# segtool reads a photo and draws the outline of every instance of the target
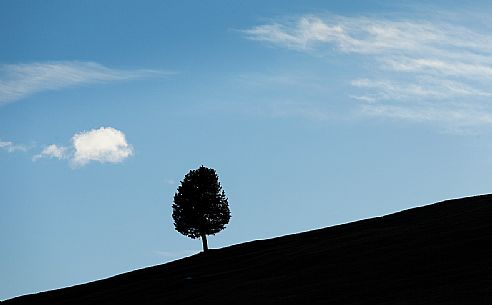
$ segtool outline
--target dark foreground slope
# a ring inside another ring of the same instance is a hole
[[[269,240],[251,242],[213,251],[169,263],[116,276],[108,279],[64,289],[20,297],[3,302],[2,305],[27,304],[41,305],[114,304],[171,304],[351,304],[376,304],[401,305],[431,304],[492,305],[492,195],[488,195],[447,201],[386,216]]]

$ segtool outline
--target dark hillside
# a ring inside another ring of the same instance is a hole
[[[211,251],[165,264],[123,274],[107,279],[63,289],[19,297],[2,302],[1,305],[31,304],[35,305],[122,304],[219,304],[369,304],[408,305],[427,304],[492,305],[492,194],[448,201],[408,210],[390,215],[273,239],[251,242]]]

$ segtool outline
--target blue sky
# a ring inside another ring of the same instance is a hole
[[[208,240],[212,248],[319,228],[380,215],[441,200],[490,192],[492,163],[492,29],[490,25],[491,5],[485,2],[437,1],[433,4],[386,1],[215,1],[204,3],[196,1],[0,1],[0,299],[77,284],[169,261],[201,251],[201,243],[174,232],[171,216],[172,198],[181,178],[190,170],[203,165],[216,168],[229,201],[232,217],[227,229]]]

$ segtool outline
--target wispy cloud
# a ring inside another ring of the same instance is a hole
[[[422,52],[423,48],[428,49],[433,45],[440,44],[443,34],[441,30],[436,28],[431,23],[418,23],[406,21],[395,21],[363,17],[346,17],[333,15],[326,18],[314,16],[305,16],[282,23],[274,23],[257,26],[244,31],[250,39],[269,42],[278,45],[300,50],[308,50],[328,44],[333,45],[340,51],[350,53],[376,54],[413,51]],[[454,44],[465,45],[464,41],[454,41]]]
[[[365,96],[359,96],[356,98],[371,100],[371,101],[382,100],[437,99],[448,99],[456,97],[464,97],[468,96],[475,97],[488,97],[492,96],[492,92],[483,91],[461,82],[454,81],[438,78],[425,77],[425,78],[416,79],[410,82],[383,80],[359,79],[355,79],[350,83],[355,87],[362,88],[368,90]]]
[[[63,159],[67,157],[68,149],[67,147],[60,146],[54,145],[56,144],[52,144],[47,146],[41,151],[41,153],[34,156],[33,155],[32,161],[36,161],[41,158],[50,158]]]
[[[492,52],[492,36],[479,33],[463,26],[439,22],[425,21],[413,19],[401,20],[392,20],[374,17],[349,17],[333,15],[322,17],[307,15],[280,23],[275,22],[254,27],[243,31],[249,39],[268,42],[277,45],[303,51],[335,46],[338,51],[348,53],[406,55],[418,56],[423,55],[438,55],[456,59],[461,58],[470,58],[479,59],[481,52]],[[477,48],[480,52],[476,53]]]
[[[459,77],[463,77],[471,79],[488,79],[492,78],[492,62],[488,63],[488,59],[483,59],[481,63],[475,63],[471,62],[467,63],[463,62],[448,61],[435,58],[416,58],[400,57],[398,58],[386,59],[384,62],[389,69],[402,72],[419,72],[436,75],[442,74],[440,75]]]
[[[370,117],[390,117],[418,122],[433,122],[441,124],[470,125],[491,125],[492,107],[488,101],[492,92],[492,33],[485,28],[476,29],[471,26],[457,14],[452,21],[433,18],[396,18],[358,16],[352,17],[329,15],[320,16],[308,15],[296,18],[285,18],[281,21],[260,25],[244,30],[244,34],[250,39],[311,54],[334,54],[355,55],[364,59],[367,64],[364,68],[351,69],[357,74],[351,82],[354,90],[347,95],[360,102],[356,107],[364,114]]]
[[[10,141],[4,141],[0,140],[0,149],[4,150],[11,153],[15,152],[20,151],[24,152],[28,150],[28,148],[26,146],[18,144],[16,144]]]
[[[159,75],[168,73],[163,71],[139,69],[135,70],[112,69],[95,62],[69,61],[57,61],[53,62],[43,62],[0,65],[0,105],[15,101],[43,91],[59,89],[83,84],[98,83],[127,80]]]
[[[75,168],[81,167],[91,162],[108,163],[118,163],[122,162],[129,157],[133,155],[133,147],[127,142],[125,134],[121,131],[111,127],[100,127],[102,128],[77,133],[73,136],[71,146],[62,146],[54,144],[48,145],[38,154],[32,157],[33,161],[44,158],[69,159],[71,165]]]
[[[367,104],[357,108],[357,114],[367,117],[384,118],[396,121],[402,120],[406,121],[439,124],[442,128],[439,130],[449,133],[465,135],[477,133],[477,128],[484,125],[492,125],[492,113],[487,111],[482,111],[464,106],[459,106],[444,108],[433,105],[422,104],[406,106],[398,105],[376,104]]]

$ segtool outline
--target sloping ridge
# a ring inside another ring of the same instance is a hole
[[[45,305],[110,304],[173,304],[372,304],[404,305],[431,304],[492,305],[492,194],[447,201],[403,211],[390,215],[312,231],[265,240],[245,243],[196,255],[165,264],[123,274],[107,279],[67,288],[14,298],[0,303],[7,305],[24,304]]]

